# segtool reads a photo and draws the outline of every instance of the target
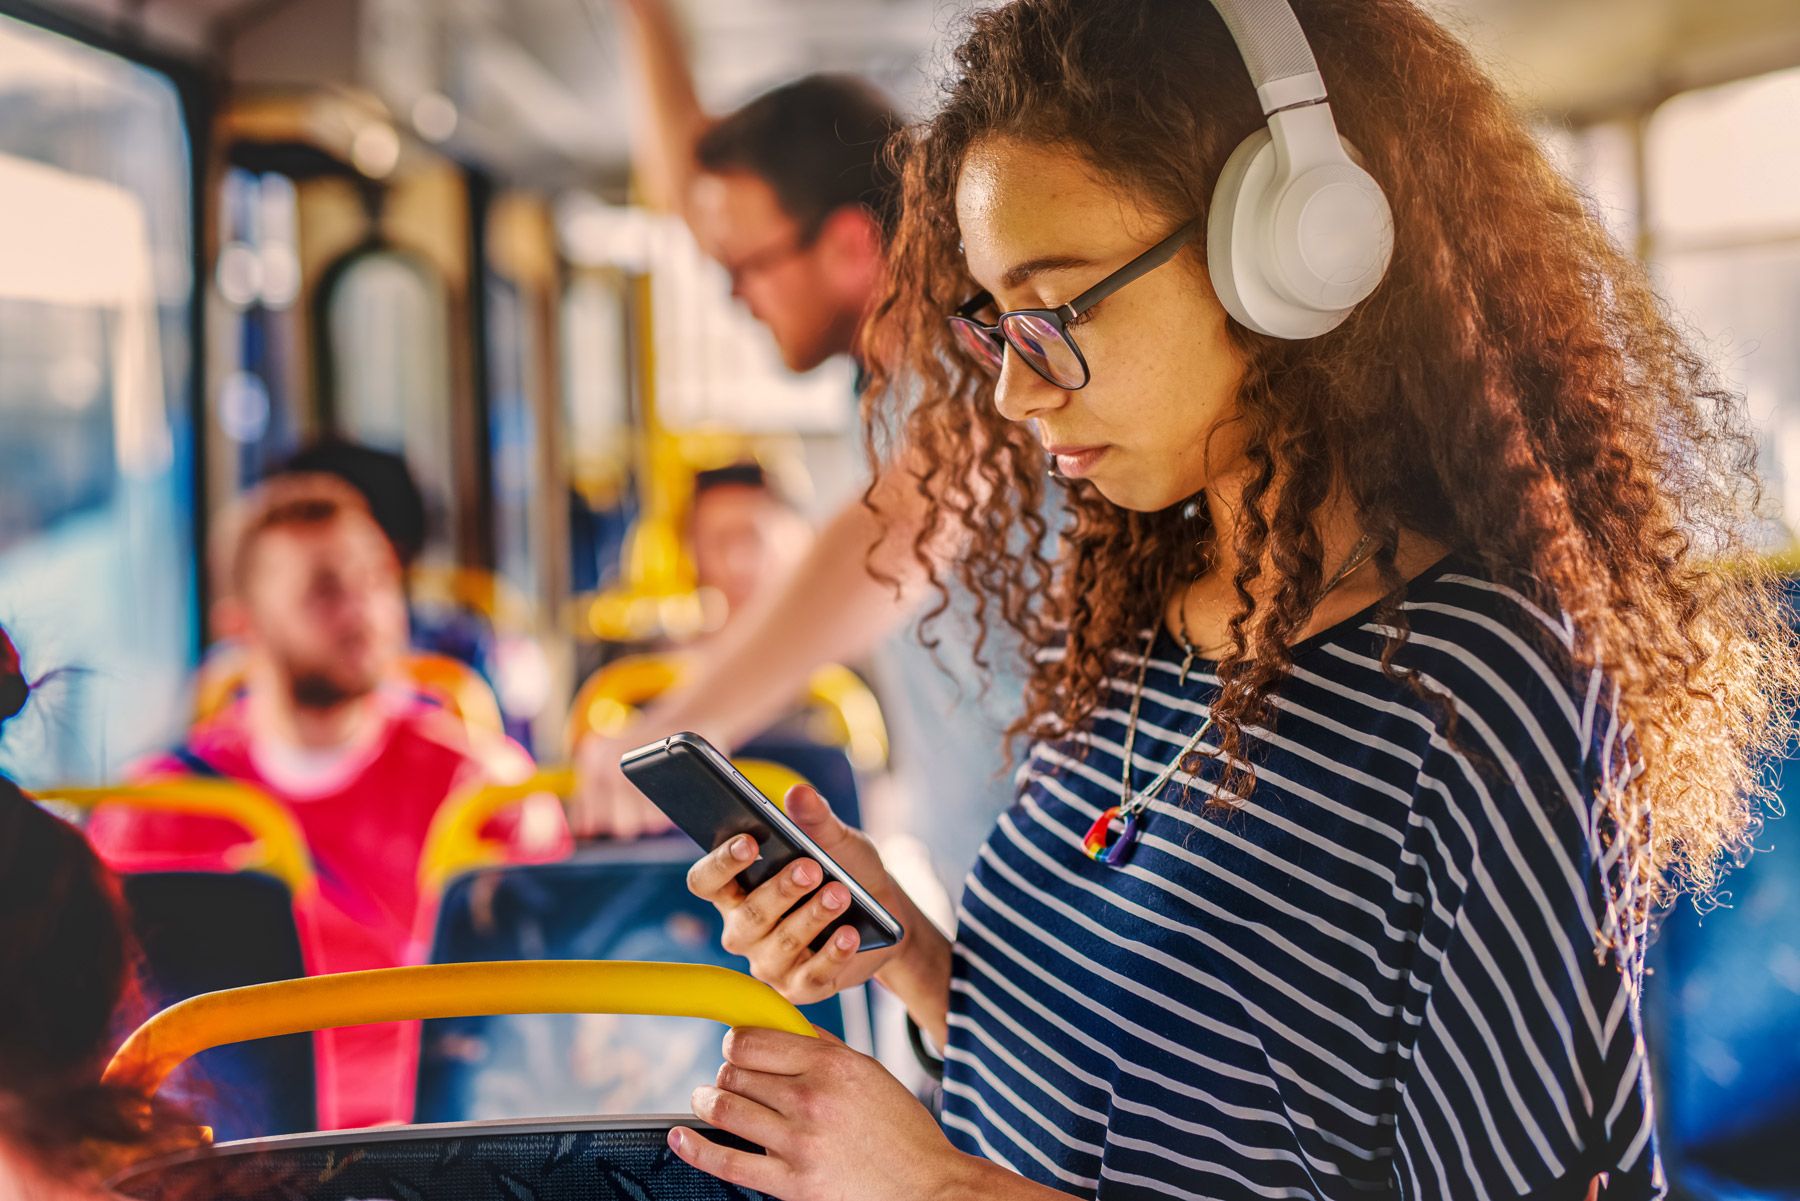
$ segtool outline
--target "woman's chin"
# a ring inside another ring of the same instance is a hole
[[[1157,512],[1188,498],[1191,492],[1175,494],[1172,490],[1155,486],[1152,481],[1131,478],[1129,472],[1097,475],[1088,480],[1102,497],[1119,508],[1137,512]]]

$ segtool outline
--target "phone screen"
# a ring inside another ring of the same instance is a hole
[[[738,881],[748,891],[763,884],[797,860],[809,857],[820,864],[826,881],[837,880],[852,893],[847,912],[820,933],[812,945],[819,950],[838,928],[853,926],[860,935],[859,951],[895,945],[904,933],[896,919],[743,776],[717,749],[696,734],[680,733],[625,753],[620,766],[626,777],[704,850],[709,852],[741,833],[756,839],[762,855],[739,874]]]

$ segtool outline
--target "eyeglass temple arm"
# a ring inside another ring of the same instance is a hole
[[[1120,269],[1060,308],[1058,312],[1065,321],[1073,319],[1120,289],[1167,262],[1191,239],[1198,225],[1197,221],[1189,221]]]
[[[982,307],[993,303],[993,297],[987,290],[981,290],[967,300],[953,312],[952,316],[974,321],[976,320],[975,314],[979,312]]]

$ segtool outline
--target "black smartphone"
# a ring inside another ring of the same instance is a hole
[[[849,889],[850,907],[812,942],[813,950],[821,949],[838,929],[851,925],[860,935],[859,951],[896,945],[904,933],[899,922],[705,739],[684,731],[629,751],[620,758],[623,775],[707,852],[715,849],[739,834],[749,834],[759,844],[761,856],[736,877],[747,892],[767,882],[795,861],[808,857],[821,865],[825,883],[835,879]]]

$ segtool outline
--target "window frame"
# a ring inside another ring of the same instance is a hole
[[[206,440],[195,432],[205,428],[207,341],[206,326],[207,230],[212,211],[209,185],[216,142],[212,133],[223,90],[217,75],[200,62],[151,45],[144,37],[100,29],[31,0],[0,0],[0,14],[122,59],[163,76],[175,91],[188,147],[188,207],[189,269],[195,282],[188,298],[185,331],[191,362],[185,400],[190,433],[190,532],[195,548],[207,547],[210,527],[207,488]],[[211,582],[204,554],[195,554],[190,575],[196,604],[188,653],[191,664],[198,665],[205,616],[212,603]]]

